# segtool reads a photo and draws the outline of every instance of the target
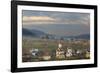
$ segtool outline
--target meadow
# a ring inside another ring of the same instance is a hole
[[[52,61],[59,60],[57,61],[62,60],[75,60],[86,59],[90,59],[90,57],[86,57],[86,54],[87,50],[90,50],[90,41],[88,40],[83,39],[77,40],[60,40],[63,46],[62,47],[63,51],[65,51],[66,53],[67,48],[71,48],[73,51],[73,56],[69,57],[67,57],[60,59],[56,58],[56,51],[58,48],[58,46],[59,40],[49,39],[35,38],[28,37],[24,37],[22,41],[22,61],[25,62],[32,62],[47,61]],[[34,49],[38,49],[38,54],[35,55],[37,56],[33,56],[31,52],[29,52],[33,49],[34,51]],[[46,60],[42,57],[46,55],[47,56],[50,56],[50,59]],[[76,54],[77,49],[78,50],[82,53],[80,54]],[[87,54],[90,55],[90,54],[91,53]]]

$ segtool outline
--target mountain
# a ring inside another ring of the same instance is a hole
[[[50,34],[48,34],[42,31],[34,29],[22,28],[22,32],[23,36],[37,37],[38,38],[42,37],[47,35],[49,39],[59,39],[64,38],[64,39],[68,38],[77,39],[90,39],[90,34],[86,33],[88,34],[82,34],[74,36],[61,36]]]
[[[63,36],[66,38],[79,39],[90,39],[90,34],[79,34],[81,35],[73,36]]]
[[[30,30],[23,28],[22,29],[22,35],[25,36],[33,36],[34,35]]]
[[[60,36],[75,36],[76,34],[76,36],[80,34],[85,34],[86,32],[89,33],[90,31],[90,30],[89,26],[87,26],[83,24],[45,24],[39,25],[40,24],[36,25],[24,25],[23,27],[28,29],[32,29],[41,30],[44,32],[48,33],[49,34]]]
[[[74,37],[77,39],[90,39],[90,34],[82,34]]]
[[[25,36],[37,37],[41,37],[42,36],[47,34],[43,32],[35,29],[30,29],[22,28],[22,35]]]
[[[42,31],[34,29],[30,29],[30,30],[34,35],[39,37],[45,35],[47,34]]]

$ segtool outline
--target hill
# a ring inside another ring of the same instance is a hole
[[[24,36],[37,37],[41,37],[39,36],[47,35],[43,32],[35,29],[30,29],[22,28],[22,35]]]

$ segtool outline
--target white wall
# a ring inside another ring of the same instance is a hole
[[[10,23],[10,16],[11,18],[10,11],[10,0],[0,0],[0,73],[10,73],[10,56],[11,52],[9,51],[11,51],[10,44],[11,46],[10,41],[10,36],[11,32],[10,31],[11,27],[9,26],[11,26]],[[32,0],[35,1],[42,1],[55,2],[64,3],[68,3],[83,4],[98,5],[99,5],[98,10],[99,8],[98,13],[100,13],[100,4],[99,6],[100,0]],[[46,71],[36,72],[39,73],[53,73],[51,72],[60,73],[66,73],[64,72],[71,73],[75,73],[73,72],[78,73],[88,73],[86,72],[90,73],[94,72],[92,73],[100,73],[100,66],[97,68],[93,68],[79,69],[62,70],[50,71]],[[98,55],[100,56],[100,45],[98,49],[99,53]],[[100,14],[98,14],[98,19],[100,19]],[[100,38],[98,39],[99,41],[100,44]],[[98,37],[100,37],[100,32],[99,35]],[[99,56],[99,60],[100,62],[100,58]],[[99,20],[98,25],[100,22]],[[100,26],[100,25],[98,26],[99,28]],[[98,30],[99,32],[100,30],[100,29]],[[29,73],[28,71],[27,73]],[[31,71],[30,73],[32,73]]]

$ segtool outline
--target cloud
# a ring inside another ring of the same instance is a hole
[[[47,16],[23,16],[23,21],[53,21],[56,20],[52,18]]]
[[[83,13],[69,12],[60,12],[50,11],[52,12],[48,11],[50,12],[46,11],[39,11],[27,10],[23,10],[23,14],[22,12],[23,16],[23,19],[22,17],[23,21],[23,25],[36,25],[40,24],[38,25],[43,24],[77,24],[89,26],[90,24],[90,14],[88,13]]]
[[[48,16],[23,16],[22,21],[24,22],[22,23],[26,25],[33,24],[44,24],[51,23],[51,24],[57,21],[56,19]]]
[[[80,24],[89,25],[90,23],[89,24],[90,19],[89,21],[89,16],[80,16],[80,18],[63,18],[57,17],[43,16],[23,16],[22,20],[24,25],[35,25],[40,24],[38,25],[43,24]]]

